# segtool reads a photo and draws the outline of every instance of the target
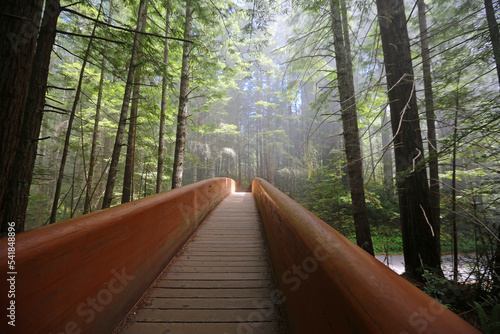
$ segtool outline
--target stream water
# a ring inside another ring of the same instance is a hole
[[[459,259],[458,266],[458,281],[474,281],[475,277],[471,276],[471,272],[473,271],[473,267],[468,264],[473,262],[474,254],[459,254],[458,259]],[[388,258],[384,255],[376,255],[376,258],[397,273],[401,275],[404,271],[404,259],[403,255],[388,255]],[[449,279],[453,279],[453,256],[449,254],[445,255],[442,255],[442,267],[444,275]]]

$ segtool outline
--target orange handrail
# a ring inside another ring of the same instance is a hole
[[[225,177],[207,180],[115,207],[18,234],[15,238],[15,296],[7,298],[7,273],[12,271],[7,266],[8,238],[0,239],[0,263],[3,318],[0,322],[0,333],[111,333],[200,224],[205,217],[223,198],[234,190],[234,181]],[[15,303],[15,327],[9,325],[4,313],[13,299]]]
[[[289,333],[401,333],[480,333],[475,328],[401,277],[284,194],[263,179],[256,179],[251,183],[263,224],[276,281],[279,291],[275,291],[273,302],[282,303]]]

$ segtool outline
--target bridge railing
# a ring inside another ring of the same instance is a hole
[[[7,267],[9,246],[8,238],[0,239],[0,257],[2,318],[0,325],[0,333],[111,333],[196,229],[208,213],[227,195],[234,191],[234,181],[226,177],[207,180],[111,208],[19,234],[15,237],[15,264],[12,268]],[[4,316],[14,313],[15,327],[8,324],[9,319]],[[7,291],[14,291],[14,296],[7,297]],[[15,279],[7,282],[8,277]]]
[[[274,294],[274,302],[282,303],[289,333],[448,333],[478,333],[477,330],[445,307],[421,291],[353,243],[263,179],[255,179],[252,184],[252,188],[262,220],[278,289]]]

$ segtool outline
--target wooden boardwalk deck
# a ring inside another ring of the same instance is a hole
[[[252,193],[235,193],[230,195],[218,206],[186,245],[178,257],[160,277],[156,285],[145,294],[143,301],[133,312],[122,332],[127,334],[162,333],[175,334],[180,333],[199,334],[286,333],[279,310],[275,305],[277,297],[261,225]]]

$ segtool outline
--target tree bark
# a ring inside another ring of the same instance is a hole
[[[5,217],[8,207],[4,203],[13,183],[16,158],[21,138],[21,134],[25,117],[25,107],[28,96],[38,33],[38,28],[40,23],[43,4],[43,0],[5,0],[0,3],[0,104],[0,204],[1,232],[6,232],[8,228],[8,221],[11,217]],[[22,230],[16,221],[16,229]]]
[[[36,158],[44,107],[48,73],[50,58],[56,34],[56,25],[60,10],[59,0],[47,0],[45,6],[43,18],[38,37],[35,55],[30,79],[28,96],[24,110],[24,117],[18,150],[15,159],[15,165],[9,184],[8,194],[2,205],[1,221],[4,222],[12,221],[16,222],[16,232],[24,231],[24,227],[31,183]]]
[[[348,53],[348,32],[343,30],[340,12],[340,5],[338,0],[330,0],[331,13],[332,19],[332,29],[334,36],[334,44],[338,81],[338,85],[341,107],[341,112],[349,181],[352,202],[353,216],[355,227],[357,243],[359,246],[372,255],[374,254],[365,198],[362,161],[357,116],[354,84],[351,59]]]
[[[137,64],[137,59],[141,37],[141,32],[145,29],[148,5],[148,0],[141,0],[139,5],[138,20],[131,56],[129,69],[120,116],[110,165],[103,202],[102,209],[110,207],[113,197],[114,186],[116,179],[117,169],[120,156],[121,148],[123,145],[123,138],[127,119],[131,93],[134,79],[134,75]]]
[[[499,83],[500,87],[500,31],[495,16],[495,10],[493,5],[492,0],[484,0],[486,13],[486,17],[488,24],[489,31],[490,37],[492,43],[493,51]]]
[[[183,46],[183,51],[181,75],[180,90],[179,104],[177,121],[176,144],[175,148],[172,181],[172,189],[177,188],[182,186],[183,171],[184,155],[185,151],[186,131],[187,109],[188,102],[189,86],[190,62],[191,44],[185,42]],[[186,8],[184,34],[184,40],[191,40],[193,20],[193,6],[190,0],[186,0]]]
[[[163,65],[162,92],[159,136],[158,155],[157,174],[156,193],[162,192],[163,165],[164,153],[165,122],[166,112],[167,97],[168,81],[168,71],[169,49],[169,39],[167,38],[165,42]],[[171,0],[166,0],[166,37],[170,36],[171,5]]]
[[[442,275],[440,260],[435,235],[433,217],[429,199],[429,187],[425,167],[422,163],[423,159],[423,148],[415,90],[414,77],[403,0],[377,0],[378,17],[381,35],[385,66],[387,75],[388,97],[390,102],[391,122],[394,139],[394,146],[397,176],[396,180],[398,192],[404,255],[406,273],[413,278],[422,280],[423,268],[433,270]]]
[[[124,175],[122,197],[121,204],[126,203],[133,200],[132,188],[133,188],[134,167],[135,145],[136,127],[137,123],[138,107],[140,96],[141,70],[141,65],[138,65],[135,72],[135,77],[132,98],[131,112],[130,112],[128,136]]]
[[[428,37],[426,17],[426,6],[424,0],[418,0],[418,8],[421,46],[422,52],[423,76],[426,114],[429,161],[429,174],[430,192],[429,199],[432,210],[432,220],[439,254],[441,253],[440,246],[440,230],[441,226],[440,219],[440,188],[437,145],[436,126],[435,127],[436,118],[434,110],[434,103],[432,82],[431,69],[431,64],[428,41]]]

